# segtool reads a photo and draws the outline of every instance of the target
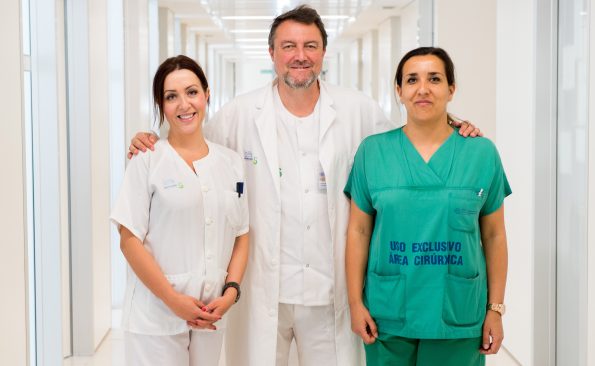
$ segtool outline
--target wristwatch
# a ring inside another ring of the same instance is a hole
[[[504,315],[505,313],[506,308],[504,304],[490,303],[486,306],[487,310],[491,310],[496,312],[500,314],[500,315]]]
[[[232,288],[236,289],[237,293],[234,303],[237,303],[240,298],[241,293],[240,289],[240,285],[236,282],[227,282],[223,287],[222,292],[222,296],[228,288]]]

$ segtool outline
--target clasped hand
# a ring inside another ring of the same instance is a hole
[[[222,296],[215,299],[210,304],[205,304],[200,300],[188,295],[177,293],[169,299],[165,304],[180,318],[186,320],[187,324],[193,328],[217,330],[215,323],[222,318],[223,314],[230,308],[233,303],[233,298],[226,297]]]

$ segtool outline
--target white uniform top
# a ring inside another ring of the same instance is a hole
[[[325,175],[319,160],[320,99],[311,115],[304,117],[296,117],[285,108],[279,96],[278,89],[275,85],[273,89],[277,119],[277,130],[279,162],[281,211],[280,270],[279,302],[309,306],[328,305],[333,303],[334,271],[333,267],[332,240],[327,212],[328,208]]]
[[[208,303],[221,294],[236,237],[248,232],[248,210],[245,193],[238,197],[236,182],[244,182],[243,162],[237,153],[224,147],[207,141],[209,149],[208,156],[193,162],[195,173],[171,146],[167,140],[160,140],[155,145],[155,151],[140,154],[132,159],[127,168],[121,190],[112,212],[111,219],[115,224],[124,226],[142,241],[147,251],[152,254],[166,277],[176,291],[192,296]],[[188,331],[186,321],[178,317],[137,278],[133,271],[129,269],[123,312],[123,329],[131,332],[152,335],[172,335]],[[223,318],[217,324],[220,329],[225,326]]]
[[[226,349],[234,351],[225,353],[228,364],[247,366],[274,366],[276,362],[280,290],[281,203],[277,127],[278,121],[274,105],[273,88],[277,80],[261,88],[236,98],[224,106],[204,125],[204,134],[212,141],[223,144],[243,155],[249,196],[250,218],[250,251],[246,271],[242,285],[242,300],[229,311],[230,322],[225,341]],[[361,93],[350,89],[333,86],[319,80],[320,92],[320,109],[318,158],[324,170],[327,190],[327,214],[331,229],[334,277],[333,300],[337,366],[359,366],[364,364],[362,340],[352,332],[345,278],[345,248],[349,209],[349,202],[343,192],[356,150],[363,138],[373,133],[381,132],[396,127],[388,121],[375,101]]]

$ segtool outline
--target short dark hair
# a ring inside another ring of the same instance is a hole
[[[320,31],[323,43],[323,50],[325,50],[328,42],[328,37],[324,25],[320,16],[316,10],[307,5],[301,5],[276,17],[271,25],[268,40],[269,46],[272,50],[274,47],[274,40],[277,28],[282,23],[290,20],[307,25],[315,24]]]
[[[196,61],[185,55],[180,55],[168,58],[160,65],[155,74],[152,87],[155,112],[155,116],[159,115],[159,126],[162,126],[164,119],[163,105],[164,103],[164,85],[166,77],[172,72],[177,70],[186,69],[194,73],[198,78],[205,93],[208,89],[208,82],[203,70]]]
[[[394,83],[400,87],[402,87],[403,70],[404,65],[407,61],[413,57],[419,56],[432,55],[437,57],[443,62],[445,70],[447,81],[449,86],[455,85],[455,76],[454,65],[451,58],[445,50],[441,48],[435,47],[420,47],[410,51],[403,56],[398,65],[395,77]]]

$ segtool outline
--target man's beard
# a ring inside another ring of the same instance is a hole
[[[311,86],[316,80],[318,76],[314,71],[310,71],[310,77],[304,80],[300,81],[296,80],[290,76],[289,71],[283,75],[283,79],[286,85],[293,89],[305,89]],[[305,63],[297,63],[296,67],[297,66],[305,66]],[[306,65],[311,66],[312,65]]]

